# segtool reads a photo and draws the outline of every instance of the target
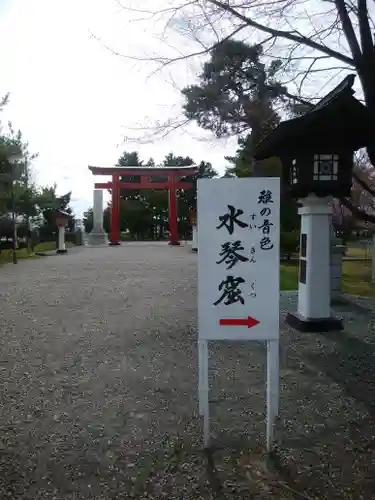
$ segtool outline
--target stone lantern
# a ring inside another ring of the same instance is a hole
[[[55,210],[55,219],[56,225],[58,229],[58,244],[56,254],[63,254],[67,253],[65,242],[65,228],[68,224],[69,218],[70,218],[70,214],[64,211],[60,210]]]
[[[325,331],[342,329],[342,321],[331,316],[330,249],[331,244],[332,202],[333,197],[340,198],[350,195],[354,152],[359,149],[368,145],[371,139],[369,120],[367,109],[364,105],[354,98],[352,86],[356,75],[348,75],[337,87],[314,106],[310,111],[299,117],[283,122],[257,146],[255,156],[258,161],[274,156],[279,157],[282,163],[282,183],[284,190],[297,199],[301,205],[299,212],[301,217],[300,258],[298,300],[298,312],[287,316],[287,323],[302,331]]]

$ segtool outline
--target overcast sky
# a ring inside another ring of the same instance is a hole
[[[4,113],[4,119],[11,119],[15,128],[21,129],[30,146],[30,151],[40,153],[34,165],[37,182],[42,185],[56,183],[60,194],[72,190],[73,206],[78,216],[92,203],[93,178],[88,169],[88,164],[106,166],[115,164],[122,151],[138,149],[143,159],[153,156],[158,163],[170,150],[180,155],[190,155],[193,159],[211,161],[216,169],[223,173],[225,164],[224,155],[233,154],[236,148],[236,140],[217,141],[209,134],[203,134],[197,127],[191,127],[188,132],[170,135],[166,139],[145,145],[123,143],[123,137],[130,134],[129,129],[139,124],[146,125],[179,115],[181,100],[178,88],[192,81],[199,67],[185,64],[147,79],[153,69],[152,65],[115,56],[89,34],[93,34],[121,53],[141,56],[152,51],[158,54],[158,43],[152,35],[152,22],[146,32],[144,24],[131,23],[114,0],[0,0],[0,46],[1,66],[0,95],[11,92],[11,100]]]

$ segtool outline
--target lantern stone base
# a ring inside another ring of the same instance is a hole
[[[57,248],[56,253],[59,254],[67,253],[65,242],[65,226],[63,225],[59,225],[58,228],[58,235]]]
[[[107,234],[103,231],[91,231],[88,236],[88,245],[90,246],[94,246],[107,245],[108,243],[108,239]]]
[[[332,317],[328,318],[315,318],[311,319],[305,318],[297,312],[295,313],[288,313],[286,319],[286,323],[293,328],[301,332],[320,333],[342,330],[343,328],[343,324],[341,320],[337,318]]]
[[[298,211],[301,216],[301,230],[300,261],[298,295],[298,307],[296,313],[288,314],[286,321],[292,327],[302,332],[326,332],[344,329],[341,320],[331,316],[331,298],[336,295],[331,290],[338,287],[337,279],[341,284],[340,265],[341,261],[337,261],[331,257],[331,220],[332,210],[330,197],[320,198],[315,195],[311,194],[307,197],[299,200],[301,206]]]

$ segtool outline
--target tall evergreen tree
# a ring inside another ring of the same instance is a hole
[[[288,97],[287,89],[277,81],[277,73],[281,65],[281,61],[275,60],[267,66],[262,60],[262,47],[258,45],[251,46],[242,41],[226,40],[212,50],[210,60],[204,64],[200,79],[200,84],[187,87],[182,92],[186,100],[184,108],[185,115],[190,119],[196,121],[202,128],[210,130],[218,137],[234,135],[238,136],[238,148],[235,155],[225,158],[230,163],[224,175],[228,177],[248,177],[254,175],[281,176],[281,165],[278,159],[273,158],[260,162],[254,162],[254,150],[259,141],[280,122],[280,118],[273,108],[282,102],[290,108],[296,103]],[[286,193],[282,193],[281,212],[281,224],[284,234],[293,232],[293,246],[297,246],[297,234],[293,231],[299,228],[299,218],[297,214],[297,204]],[[291,237],[287,236],[283,239],[290,241]]]

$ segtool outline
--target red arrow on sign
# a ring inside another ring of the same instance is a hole
[[[249,328],[251,328],[255,326],[261,322],[252,317],[248,316],[247,318],[241,319],[229,318],[231,319],[220,319],[218,323],[222,326],[246,326]]]

